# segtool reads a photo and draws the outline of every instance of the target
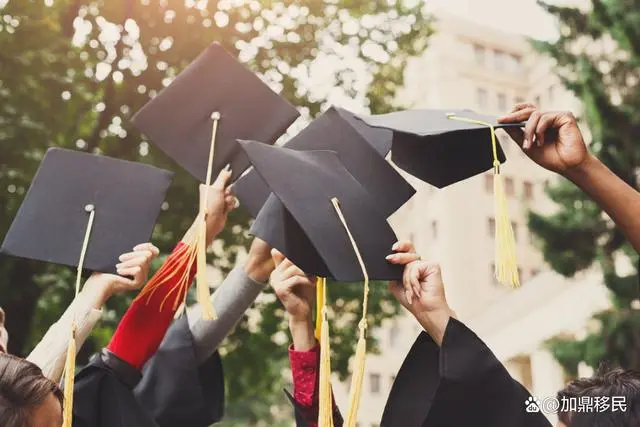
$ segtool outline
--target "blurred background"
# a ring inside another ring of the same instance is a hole
[[[375,1],[169,0],[0,0],[0,237],[5,235],[47,147],[60,146],[153,164],[177,172],[154,233],[154,241],[166,253],[187,228],[196,212],[195,181],[132,128],[129,117],[164,87],[209,44],[216,40],[300,109],[302,117],[281,140],[287,139],[332,103],[359,112],[382,113],[404,108],[470,108],[489,114],[505,113],[517,102],[532,101],[544,110],[568,109],[578,116],[592,151],[618,175],[638,189],[637,168],[640,161],[640,0],[586,0],[538,2],[531,0],[379,0]],[[551,397],[569,379],[590,374],[602,363],[640,370],[640,289],[635,268],[637,257],[606,215],[570,183],[533,165],[507,137],[500,138],[509,160],[503,168],[524,286],[516,290],[504,289],[493,280],[493,182],[487,173],[439,191],[404,174],[419,192],[390,219],[399,238],[412,240],[425,259],[441,262],[449,301],[459,317],[486,341],[512,374],[538,398]],[[223,346],[228,397],[226,426],[291,426],[292,413],[281,389],[289,386],[287,324],[273,294],[265,291]],[[10,353],[26,355],[73,298],[71,269],[0,256],[0,305],[6,311]],[[381,283],[372,291],[370,326],[374,324],[359,420],[360,427],[376,427],[396,372],[420,328],[396,306]],[[356,284],[330,285],[335,398],[346,409],[348,366],[356,340],[362,288]],[[239,208],[210,251],[213,288],[245,253],[249,217]],[[81,352],[80,363],[106,343],[132,296],[111,299],[101,323]]]

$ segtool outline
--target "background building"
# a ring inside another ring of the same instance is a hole
[[[399,238],[412,240],[423,258],[439,262],[442,266],[448,299],[459,318],[483,338],[514,376],[538,398],[553,397],[566,380],[561,368],[544,348],[545,341],[559,334],[582,334],[592,314],[606,307],[608,299],[597,272],[585,273],[568,281],[548,269],[527,227],[526,213],[531,208],[539,212],[550,212],[554,207],[544,194],[544,185],[555,177],[530,161],[504,133],[500,139],[509,161],[502,168],[516,240],[523,287],[511,291],[496,282],[493,275],[494,241],[493,180],[490,172],[440,190],[404,174],[419,192],[390,219]],[[537,55],[523,36],[505,32],[438,12],[435,33],[424,56],[411,63],[406,70],[406,91],[401,96],[402,103],[413,108],[472,108],[479,112],[498,114],[509,111],[515,103],[531,100],[544,109],[568,109],[576,111],[578,104],[562,87],[547,60]],[[420,329],[412,317],[400,316],[377,331],[382,354],[369,356],[359,419],[360,427],[378,426],[393,379]],[[348,399],[348,383],[336,384],[334,388],[339,406],[346,411]]]

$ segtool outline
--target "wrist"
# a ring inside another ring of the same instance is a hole
[[[575,183],[576,185],[581,186],[590,179],[590,177],[593,173],[601,164],[600,160],[596,157],[589,153],[588,153],[584,160],[579,164],[569,168],[562,173],[563,176],[568,179]]]
[[[274,264],[272,259],[270,256],[267,258],[254,256],[250,254],[245,265],[244,269],[246,274],[254,281],[263,284],[268,283],[270,276],[274,269]]]
[[[95,310],[101,310],[102,308],[113,294],[113,289],[114,287],[112,283],[107,281],[97,279],[94,281],[92,276],[87,282],[80,293],[79,297],[90,303]]]
[[[297,317],[289,316],[289,327],[292,337],[294,351],[308,351],[314,348],[317,344],[312,320],[309,316]]]
[[[451,317],[455,317],[453,311],[447,306],[440,309],[425,311],[413,314],[423,328],[440,347],[449,321]]]

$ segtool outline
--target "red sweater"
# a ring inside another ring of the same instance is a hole
[[[150,297],[143,297],[135,300],[131,305],[121,320],[107,348],[111,352],[137,369],[141,369],[146,362],[154,355],[173,319],[176,311],[172,302],[181,295],[171,295],[161,308],[161,304],[167,295],[176,285],[180,276],[185,272],[178,271],[164,283],[155,290]],[[186,244],[180,241],[164,263],[175,263],[181,251],[185,249]],[[187,284],[191,283],[196,273],[196,263],[194,262],[190,270]],[[187,269],[186,264],[182,269]]]

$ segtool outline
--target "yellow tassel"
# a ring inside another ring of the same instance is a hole
[[[315,335],[316,339],[321,340],[321,332],[323,320],[322,310],[325,304],[324,298],[325,294],[326,278],[318,277],[316,281],[316,318]]]
[[[333,414],[333,406],[331,388],[331,352],[326,302],[326,283],[324,278],[318,278],[318,284],[321,285],[322,294],[320,295],[322,303],[320,310],[321,325],[320,330],[320,361],[319,384],[319,412],[318,427],[334,427]]]
[[[495,164],[494,183],[495,225],[495,276],[500,283],[507,286],[514,287],[520,286],[519,276],[516,255],[515,239],[511,221],[508,212],[508,203],[502,177],[499,171],[499,162]]]
[[[75,338],[76,326],[74,321],[72,325],[72,331],[68,346],[64,372],[64,396],[63,419],[62,427],[71,427],[73,418],[73,399],[74,383],[76,354],[76,345]]]
[[[196,298],[198,303],[202,309],[202,318],[206,320],[213,320],[217,318],[211,299],[210,289],[208,284],[206,271],[207,267],[206,260],[206,224],[204,219],[198,232],[197,265],[196,288]]]
[[[520,283],[517,263],[515,239],[508,211],[508,203],[500,169],[501,164],[498,158],[497,149],[497,140],[494,126],[490,123],[464,117],[459,117],[452,113],[448,113],[446,118],[450,119],[480,125],[487,126],[491,133],[494,174],[495,236],[495,277],[501,284],[512,287],[519,287]]]
[[[362,319],[359,326],[360,331],[360,335],[356,349],[354,360],[354,364],[350,389],[349,408],[346,419],[345,427],[355,427],[357,423],[357,415],[361,398],[366,358],[366,320]]]
[[[361,398],[366,358],[366,346],[367,316],[369,288],[369,278],[367,270],[359,250],[342,212],[337,198],[333,198],[332,203],[341,222],[346,231],[362,271],[364,279],[364,287],[363,298],[362,317],[359,323],[359,340],[356,348],[350,393],[349,406],[345,427],[356,427],[357,419],[357,415]]]

